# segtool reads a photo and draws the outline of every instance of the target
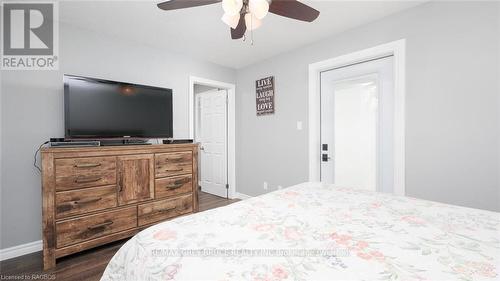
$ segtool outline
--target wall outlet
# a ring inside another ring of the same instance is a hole
[[[264,190],[268,190],[268,183],[266,182],[263,183],[263,188]]]
[[[297,125],[297,130],[302,130],[303,128],[303,122],[301,121],[297,121],[296,127]]]

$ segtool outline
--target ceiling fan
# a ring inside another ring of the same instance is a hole
[[[221,20],[229,26],[230,26],[231,36],[232,39],[239,39],[245,36],[246,29],[251,31],[261,26],[261,20],[270,12],[282,16],[302,21],[311,22],[315,20],[319,15],[318,11],[296,0],[170,0],[158,4],[158,7],[163,10],[172,10],[188,8],[213,4],[221,2],[224,12]]]

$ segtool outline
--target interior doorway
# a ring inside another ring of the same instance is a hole
[[[190,77],[189,109],[190,123],[190,137],[199,144],[198,158],[199,176],[198,184],[202,191],[222,197],[231,198],[236,197],[235,186],[235,118],[234,101],[235,85],[226,83],[197,77]]]
[[[195,140],[199,145],[200,149],[199,154],[199,165],[200,169],[199,182],[202,191],[222,197],[228,197],[227,160],[227,90],[214,88],[210,89],[197,90],[197,85],[195,85]]]
[[[321,72],[321,176],[322,182],[368,190],[394,193],[393,170],[393,146],[394,90],[393,55],[358,63]]]

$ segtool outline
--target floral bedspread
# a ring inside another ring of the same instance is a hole
[[[319,183],[304,183],[257,197],[241,201],[228,206],[202,212],[155,225],[139,233],[123,245],[109,263],[101,280],[253,280],[257,281],[302,280],[500,280],[500,213],[492,212],[385,194],[336,187]]]

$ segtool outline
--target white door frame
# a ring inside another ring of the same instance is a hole
[[[227,164],[228,182],[229,186],[228,195],[229,198],[235,198],[236,192],[235,193],[236,188],[235,157],[235,90],[236,86],[234,84],[193,76],[189,76],[188,116],[189,122],[189,138],[194,139],[194,103],[195,99],[194,86],[196,84],[227,90],[228,103],[227,106]]]
[[[320,181],[320,149],[321,143],[320,134],[321,130],[320,117],[320,72],[370,60],[389,55],[394,55],[394,105],[395,109],[394,124],[394,193],[397,195],[405,195],[405,78],[405,50],[406,40],[402,39],[352,53],[318,62],[309,65],[309,98],[308,96],[309,107],[309,181]]]

